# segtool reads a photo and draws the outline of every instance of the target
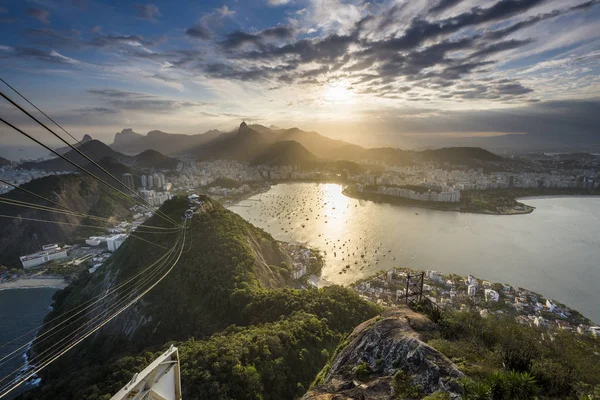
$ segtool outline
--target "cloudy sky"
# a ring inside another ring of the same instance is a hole
[[[199,133],[212,128],[231,129],[243,119],[261,124],[314,129],[328,135],[367,145],[417,146],[451,138],[493,137],[506,134],[525,134],[543,141],[599,142],[600,73],[600,0],[298,0],[180,1],[22,0],[0,2],[0,75],[78,136],[88,133],[110,143],[115,132],[128,127],[143,133],[153,129],[181,133]],[[5,103],[1,103],[0,114],[10,120],[31,127]],[[0,142],[16,141],[17,136],[2,128]]]

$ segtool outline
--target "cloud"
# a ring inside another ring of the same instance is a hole
[[[195,25],[185,30],[185,34],[190,37],[203,40],[208,40],[213,37],[213,33],[211,27],[216,27],[221,26],[224,19],[232,17],[235,13],[235,11],[229,10],[227,6],[224,6],[202,16]]]
[[[437,4],[437,5],[431,8],[430,11],[432,14],[436,14],[444,11],[448,9],[453,7],[459,3],[463,1],[464,0],[440,0]]]
[[[25,10],[25,15],[36,19],[45,24],[47,24],[50,22],[48,18],[49,18],[50,14],[49,12],[43,9],[37,8],[29,8]]]
[[[290,0],[267,0],[267,4],[273,6],[278,6],[285,5],[290,3]]]
[[[87,92],[106,101],[110,105],[109,109],[159,113],[167,113],[179,110],[194,109],[208,105],[209,103],[188,101],[181,101],[164,98],[149,94],[124,91],[117,89],[89,89]]]
[[[294,29],[288,26],[281,25],[263,30],[255,34],[248,33],[240,31],[237,31],[226,35],[226,39],[219,44],[228,49],[232,49],[239,48],[247,44],[252,44],[260,46],[272,40],[280,40],[292,38],[294,34]]]
[[[217,9],[216,11],[223,17],[230,17],[234,15],[235,13],[235,11],[229,9],[228,6],[224,5],[223,6]]]
[[[15,57],[32,58],[41,61],[58,64],[65,64],[73,66],[82,64],[81,62],[75,59],[63,55],[53,50],[47,51],[34,48],[24,47],[17,47],[3,46],[0,50],[4,50],[4,54],[0,54],[0,58]]]
[[[152,46],[158,43],[156,41],[146,40],[142,36],[136,35],[100,35],[102,36],[97,36],[85,44],[90,46],[97,47],[127,47],[140,48],[144,46]]]
[[[206,26],[200,23],[186,29],[185,34],[194,38],[196,38],[206,40],[210,39],[212,37],[212,33],[210,29]]]
[[[161,16],[159,9],[156,5],[152,4],[135,4],[134,7],[138,18],[154,22],[157,22],[157,17]]]

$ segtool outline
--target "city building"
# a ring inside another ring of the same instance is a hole
[[[297,266],[296,264],[297,270],[292,273],[292,278],[294,279],[298,279],[306,275],[307,269],[306,265],[302,264],[298,264]]]
[[[64,259],[68,257],[67,250],[62,248],[55,244],[42,246],[42,251],[19,257],[24,269],[32,268],[36,267],[45,263],[52,260],[59,260]]]
[[[142,175],[141,178],[141,186],[144,188],[146,188],[148,183],[146,175]]]
[[[477,288],[475,285],[469,285],[468,288],[467,295],[471,297],[475,296]]]
[[[126,239],[128,235],[124,234],[117,234],[106,239],[107,245],[108,250],[112,252],[116,251]]]
[[[500,298],[499,293],[492,289],[485,289],[485,297],[486,301],[490,301],[497,302],[499,299]]]
[[[135,190],[135,186],[134,179],[133,175],[129,173],[126,173],[122,175],[122,181],[129,189],[134,190]]]

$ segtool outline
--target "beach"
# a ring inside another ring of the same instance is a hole
[[[0,290],[13,289],[44,288],[48,288],[63,289],[68,286],[68,284],[63,277],[54,275],[50,275],[46,276],[23,277],[13,280],[6,282],[0,282]]]

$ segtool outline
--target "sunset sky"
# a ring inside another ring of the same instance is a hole
[[[600,103],[600,0],[412,0],[380,1],[301,0],[174,1],[24,0],[10,0],[0,3],[0,75],[81,138],[85,132],[110,143],[115,132],[128,127],[142,133],[155,129],[177,133],[198,133],[215,128],[225,130],[237,126],[242,119],[267,126],[298,127],[366,145],[418,146],[429,139],[499,135],[510,133],[537,135],[540,139],[587,140],[597,139]],[[25,127],[33,126],[2,102],[0,115]],[[18,137],[2,127],[0,143],[12,143]]]

